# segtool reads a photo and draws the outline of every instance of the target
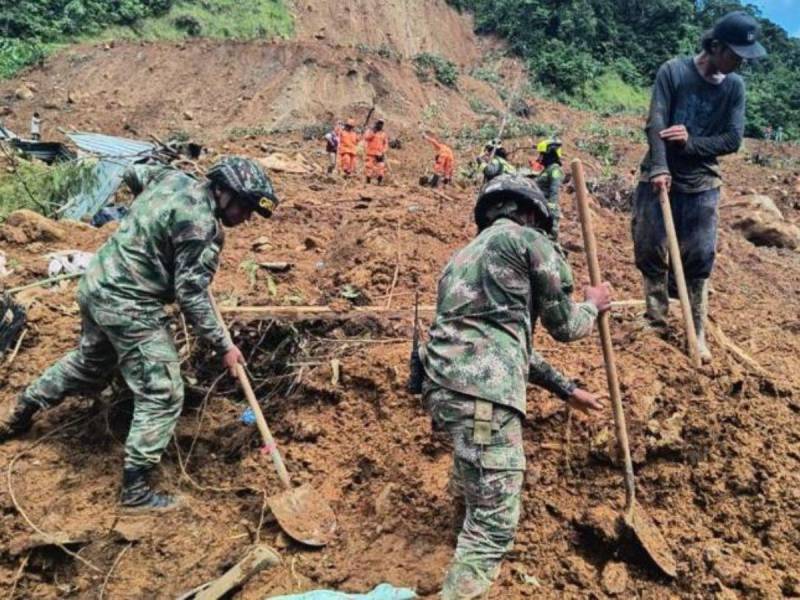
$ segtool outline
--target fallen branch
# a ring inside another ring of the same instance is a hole
[[[29,551],[22,560],[20,565],[14,577],[11,588],[7,597],[8,600],[13,600],[18,583],[22,577],[24,570],[27,565],[31,555],[32,551]]]
[[[383,306],[358,306],[346,311],[340,311],[326,305],[318,306],[220,306],[220,312],[224,314],[232,313],[241,314],[271,316],[285,316],[289,317],[311,315],[333,315],[345,317],[353,314],[390,313],[404,313],[413,311],[413,307],[396,309]],[[436,305],[420,305],[418,310],[428,312],[435,312]]]
[[[11,353],[6,361],[6,367],[11,366],[19,351],[23,340],[28,331],[27,328],[22,331]]]
[[[721,346],[732,353],[742,362],[751,368],[758,374],[768,379],[773,382],[781,381],[759,364],[759,363],[727,337],[719,326],[709,317],[707,324],[707,329]]]
[[[7,294],[15,294],[21,291],[37,287],[51,283],[55,283],[64,280],[77,278],[83,275],[83,272],[64,274],[52,277],[14,288],[12,288],[6,291]]]
[[[249,551],[244,558],[219,578],[211,582],[194,596],[196,600],[218,600],[234,589],[241,586],[253,576],[265,568],[281,564],[280,556],[272,549],[265,545],[258,545]]]

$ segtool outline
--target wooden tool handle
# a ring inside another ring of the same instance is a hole
[[[291,489],[291,482],[286,468],[276,444],[265,419],[259,403],[256,398],[248,377],[243,365],[237,363],[236,368],[237,377],[250,407],[254,414],[257,426],[262,438],[264,445],[264,451],[269,453],[274,465],[276,471],[281,482],[287,489]],[[213,295],[209,292],[210,301],[217,317],[223,328],[227,331],[227,327],[221,315]]]
[[[668,247],[673,274],[677,286],[684,322],[689,354],[693,364],[698,369],[701,365],[701,360],[699,352],[697,338],[686,283],[679,246],[672,216],[669,194],[665,188],[660,189],[659,200],[668,242]]]
[[[617,436],[624,462],[624,474],[626,494],[626,510],[632,506],[635,498],[634,478],[625,417],[623,409],[609,322],[610,312],[606,311],[599,315],[598,323],[605,364],[605,368],[611,400]],[[577,159],[572,161],[571,168],[577,197],[577,201],[591,283],[595,287],[602,283],[597,253],[596,242],[593,230],[582,163]]]

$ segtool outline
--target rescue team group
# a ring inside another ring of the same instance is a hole
[[[586,287],[582,303],[573,300],[573,276],[558,243],[558,185],[562,176],[559,141],[547,140],[539,148],[545,177],[538,182],[515,172],[497,145],[487,147],[483,184],[473,210],[478,235],[451,257],[439,279],[437,309],[426,341],[419,349],[423,377],[416,383],[435,428],[449,433],[453,441],[452,490],[463,503],[464,515],[456,548],[440,594],[445,600],[484,598],[514,540],[520,514],[525,455],[522,442],[522,422],[526,413],[526,383],[533,383],[560,397],[573,408],[591,414],[604,409],[600,398],[555,369],[532,346],[532,332],[538,320],[555,340],[567,343],[589,335],[600,312],[610,309],[610,286]],[[96,253],[77,289],[83,330],[77,348],[55,363],[22,392],[0,420],[0,443],[29,432],[36,414],[59,404],[67,395],[96,393],[107,385],[116,367],[134,394],[134,414],[125,446],[120,503],[125,510],[158,511],[180,506],[180,498],[153,488],[150,477],[174,431],[184,399],[179,357],[170,333],[164,306],[176,302],[196,332],[210,343],[231,373],[244,357],[215,315],[208,292],[224,241],[223,228],[237,227],[256,213],[268,219],[280,203],[269,178],[257,161],[229,156],[216,163],[202,180],[166,167],[137,166],[126,172],[126,181],[137,197],[117,230]],[[717,211],[721,182],[718,156],[736,152],[742,142],[745,106],[744,81],[735,71],[746,61],[765,56],[755,21],[743,12],[726,14],[702,37],[698,54],[669,60],[657,72],[646,129],[649,148],[642,162],[632,217],[635,263],[642,274],[647,323],[657,332],[666,327],[668,303],[667,249],[657,193],[663,188],[669,190],[703,361],[712,360],[704,336],[710,278],[716,251]],[[366,176],[380,182],[385,172],[386,135],[380,120],[366,134]],[[349,121],[336,134],[335,150],[344,173],[353,173],[358,135]],[[435,176],[444,183],[452,178],[453,152],[433,135],[425,135],[437,152]]]

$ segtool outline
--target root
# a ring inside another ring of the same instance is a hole
[[[105,592],[106,587],[110,579],[113,572],[122,558],[125,553],[130,549],[133,544],[130,543],[126,546],[120,551],[106,575],[104,579],[100,590],[98,599],[103,600]]]

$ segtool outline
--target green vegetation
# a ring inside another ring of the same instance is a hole
[[[454,63],[438,55],[426,52],[415,55],[413,60],[416,73],[419,79],[423,81],[428,81],[432,73],[438,82],[446,86],[453,88],[457,87],[458,73],[458,69]]]
[[[284,0],[19,0],[14,4],[0,10],[0,77],[8,78],[23,68],[41,61],[46,55],[64,44],[75,41],[115,39],[180,39],[199,36],[214,38],[256,39],[290,35],[293,30],[293,21]]]
[[[38,161],[29,161],[15,157],[15,165],[12,172],[3,171],[0,175],[0,223],[4,222],[10,213],[23,208],[33,210],[50,217],[70,198],[86,186],[90,186],[95,182],[92,162],[75,162],[63,163],[53,166],[48,166]]]
[[[247,40],[290,36],[293,31],[293,20],[283,0],[176,0],[166,13],[142,19],[132,25],[111,27],[107,29],[100,35],[101,39],[139,38],[155,40],[160,39],[183,39],[188,37],[227,38]]]
[[[787,138],[800,139],[800,39],[789,37],[786,31],[767,19],[760,18],[757,7],[734,0],[536,0],[447,0],[455,7],[472,11],[475,15],[476,30],[480,33],[494,33],[506,38],[512,50],[527,61],[535,82],[557,98],[604,112],[642,110],[646,105],[650,85],[659,66],[671,57],[696,52],[701,35],[720,16],[732,10],[745,10],[758,17],[762,28],[762,41],[770,53],[769,57],[746,67],[742,72],[748,83],[748,113],[747,136],[761,136],[767,126],[783,126]]]

